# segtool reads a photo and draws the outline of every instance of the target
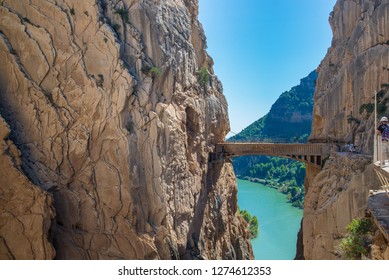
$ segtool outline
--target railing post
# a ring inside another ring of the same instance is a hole
[[[384,163],[384,159],[382,145],[382,137],[381,135],[377,135],[377,152],[378,158],[380,165],[381,169],[383,167]]]
[[[379,160],[378,151],[378,136],[375,132],[374,139],[374,147],[373,151],[374,149],[373,154],[373,163],[375,163]]]
[[[375,130],[376,130],[377,126],[377,92],[375,92],[374,95],[374,136],[375,134],[374,141],[374,148],[373,159],[373,163],[377,162],[379,158],[378,148],[378,144],[379,140]]]

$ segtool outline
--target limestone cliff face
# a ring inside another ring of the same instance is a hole
[[[338,0],[330,17],[330,22],[333,32],[332,44],[326,56],[319,66],[314,99],[314,111],[311,140],[348,142],[356,144],[359,151],[366,156],[355,157],[348,155],[343,156],[335,155],[328,160],[320,173],[307,171],[307,181],[309,185],[305,200],[303,227],[303,235],[304,257],[308,259],[337,259],[341,257],[336,250],[340,240],[346,233],[346,225],[350,223],[353,218],[363,218],[366,207],[368,193],[368,189],[377,189],[379,185],[371,166],[373,150],[374,120],[374,93],[379,91],[380,101],[380,116],[388,113],[387,97],[389,82],[389,1],[385,0]]]
[[[1,139],[20,152],[20,163],[16,165],[11,163],[0,169],[1,178],[13,168],[37,198],[30,202],[39,208],[39,219],[31,216],[44,237],[31,247],[33,254],[20,256],[15,253],[19,245],[7,240],[9,228],[0,222],[0,258],[51,258],[55,254],[47,240],[52,240],[57,259],[144,259],[197,258],[218,259],[253,258],[248,233],[244,228],[245,223],[237,214],[236,187],[231,164],[208,163],[208,155],[213,149],[215,143],[222,140],[229,129],[227,106],[220,83],[213,74],[212,60],[205,51],[206,44],[203,30],[197,19],[198,5],[196,0],[153,0],[86,1],[5,0],[0,2],[0,113],[9,127],[10,133]],[[198,78],[201,67],[209,72],[209,82],[201,83]],[[10,208],[3,190],[0,194],[1,207]],[[52,234],[46,238],[53,216],[52,201],[55,209],[55,221],[51,224]],[[8,188],[7,183],[1,182],[0,188]],[[22,190],[16,194],[23,196]]]
[[[314,112],[311,139],[320,140],[336,140],[355,143],[363,152],[372,154],[374,123],[374,114],[371,114],[374,107],[374,92],[386,91],[389,84],[389,0],[338,0],[329,19],[333,32],[333,38],[331,47],[319,67],[314,102]]]
[[[308,191],[305,197],[303,225],[304,255],[304,259],[342,259],[339,246],[341,240],[346,234],[346,226],[355,218],[363,218],[365,214],[369,190],[379,188],[379,183],[373,171],[370,158],[359,155],[338,155],[334,154],[326,163],[322,171],[314,178]]]
[[[54,210],[52,204],[52,197],[30,182],[21,169],[21,160],[19,151],[8,137],[10,132],[9,127],[3,118],[0,117],[0,169],[2,173],[0,177],[0,259],[51,259],[55,256],[55,252],[49,240],[50,229],[54,216]]]

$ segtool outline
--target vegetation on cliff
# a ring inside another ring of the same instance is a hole
[[[268,114],[253,123],[244,129],[238,134],[228,139],[228,141],[245,142],[251,141],[270,142],[306,142],[311,130],[313,103],[313,96],[315,89],[315,81],[317,77],[316,71],[312,71],[307,77],[302,79],[300,85],[294,87],[289,91],[283,93],[273,105]],[[305,164],[288,159],[264,156],[247,156],[237,158],[233,160],[233,164],[235,172],[238,178],[246,179],[260,182],[278,189],[282,192],[288,195],[288,199],[294,206],[302,208],[304,199],[304,192]]]
[[[294,87],[289,91],[283,92],[272,106],[268,114],[253,123],[234,136],[229,139],[229,141],[248,141],[252,140],[265,141],[271,141],[294,142],[297,140],[300,142],[305,142],[311,130],[313,103],[313,96],[315,89],[315,81],[317,77],[316,71],[312,71],[307,77],[301,79],[300,84]]]
[[[251,239],[253,239],[257,237],[258,235],[258,220],[256,216],[251,216],[251,214],[246,210],[239,210],[241,216],[245,219],[248,224],[250,232]]]
[[[341,244],[341,250],[345,258],[350,259],[361,259],[362,255],[366,255],[369,251],[369,235],[372,230],[372,223],[370,219],[353,219],[347,227],[347,235],[342,239]]]
[[[245,221],[236,218],[237,199],[228,186],[234,186],[235,180],[231,164],[222,164],[205,169],[210,149],[223,139],[229,127],[226,102],[221,85],[212,68],[213,61],[206,51],[206,38],[198,17],[198,1],[145,1],[141,0],[121,1],[94,0],[80,1],[26,1],[0,0],[0,142],[0,174],[7,174],[0,183],[0,259],[197,259],[253,259]],[[197,70],[200,65],[204,67],[199,81]],[[202,191],[213,189],[204,196]]]
[[[301,208],[303,207],[304,197],[304,192],[305,166],[303,163],[284,158],[263,156],[248,156],[241,160],[233,160],[234,168],[238,178],[252,181],[262,183],[274,188],[287,195],[287,199],[295,206]]]

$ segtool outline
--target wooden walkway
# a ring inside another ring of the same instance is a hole
[[[293,159],[302,162],[321,166],[322,164],[323,158],[329,156],[334,146],[330,144],[314,144],[306,143],[308,144],[277,143],[245,143],[223,142],[216,145],[214,156],[213,154],[214,159],[227,158],[248,155],[261,155],[285,157]]]

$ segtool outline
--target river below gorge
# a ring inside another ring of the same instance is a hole
[[[241,210],[247,210],[253,216],[257,216],[259,222],[258,237],[251,240],[252,246],[256,260],[290,260],[294,259],[296,252],[297,235],[299,230],[303,211],[287,203],[286,196],[274,189],[258,183],[254,183],[249,181],[237,179],[238,189],[238,204]]]

